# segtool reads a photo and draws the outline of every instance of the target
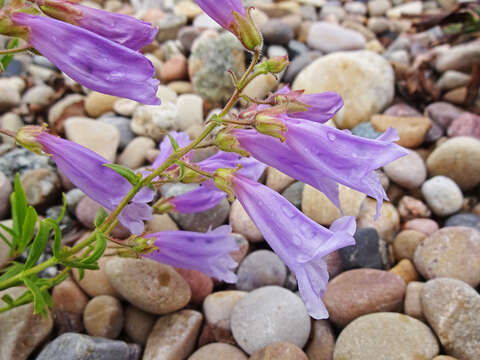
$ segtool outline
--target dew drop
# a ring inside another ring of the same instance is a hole
[[[328,133],[328,134],[327,136],[330,141],[335,141],[336,139],[336,135],[332,133]]]
[[[292,209],[291,207],[284,205],[286,206],[282,206],[282,210],[285,215],[291,219],[295,217],[295,213]]]

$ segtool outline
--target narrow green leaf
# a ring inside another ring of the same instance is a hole
[[[33,279],[29,278],[24,278],[24,282],[27,287],[31,292],[33,296],[34,308],[34,314],[40,314],[43,316],[48,316],[47,308],[48,306],[46,299],[44,298],[44,294]]]
[[[77,261],[62,261],[62,264],[69,267],[74,268],[81,269],[94,270],[98,270],[99,268],[98,264],[96,263],[94,263],[88,264]]]
[[[83,280],[83,279],[85,275],[85,270],[83,269],[78,269],[78,273],[79,281]]]
[[[14,300],[10,295],[6,294],[3,297],[2,295],[2,300],[9,306],[13,306],[14,304]]]
[[[179,149],[179,145],[175,139],[168,133],[167,134],[167,135],[171,143],[172,147],[175,152]]]
[[[0,224],[0,228],[4,230],[5,232],[9,233],[12,237],[16,237],[18,236],[12,228],[8,227],[3,224]]]
[[[53,231],[54,233],[53,245],[52,248],[53,254],[58,260],[61,256],[61,247],[62,235],[61,230],[58,224],[55,220],[47,218],[42,221],[48,224]]]
[[[108,214],[104,208],[102,207],[100,207],[97,213],[94,223],[97,228],[101,226],[104,222],[108,216]]]
[[[22,230],[22,226],[23,226],[27,210],[27,202],[26,197],[21,184],[19,174],[17,173],[15,178],[14,185],[14,191],[11,196],[12,213],[13,223],[13,228],[16,233],[20,235]]]
[[[60,213],[56,220],[56,221],[59,225],[60,223],[63,219],[65,215],[66,211],[67,203],[67,199],[65,193],[62,193],[62,195],[63,205]]]
[[[4,273],[3,274],[0,278],[0,282],[6,281],[7,280],[18,274],[23,271],[24,265],[24,264],[17,262],[13,262],[8,266],[0,271]]]
[[[108,242],[106,237],[103,233],[97,232],[95,246],[93,251],[88,257],[81,260],[81,262],[87,264],[96,263],[101,256],[102,256],[104,252],[107,247]]]
[[[14,54],[6,54],[1,57],[0,61],[1,67],[2,65],[3,70],[6,69],[14,58]],[[20,41],[16,38],[11,40],[7,46],[7,49],[12,49],[17,47]],[[3,7],[4,1],[5,0],[0,0],[0,8]]]
[[[114,164],[103,164],[103,167],[104,166],[111,169],[116,172],[123,177],[133,185],[138,185],[138,184],[140,180],[138,176],[131,170],[127,168],[120,165]]]
[[[28,269],[34,266],[40,257],[44,250],[48,242],[50,231],[50,225],[44,220],[40,222],[38,231],[36,236],[30,248],[28,257],[25,263],[25,269]]]
[[[22,228],[21,239],[18,248],[19,252],[23,252],[27,248],[33,237],[38,216],[35,210],[31,205],[27,209],[24,221]]]
[[[0,232],[0,239],[2,239],[10,248],[10,249],[12,252],[15,251],[15,248],[12,242],[11,242],[3,235],[4,234]]]

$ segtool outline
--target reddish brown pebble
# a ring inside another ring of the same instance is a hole
[[[356,269],[342,273],[328,283],[323,300],[329,312],[331,321],[338,326],[343,327],[353,320],[363,315],[376,312],[399,310],[401,306],[406,287],[404,280],[399,276],[386,271],[371,269]]]
[[[419,276],[413,264],[410,260],[406,259],[403,259],[395,266],[391,269],[390,268],[390,272],[399,276],[404,280],[407,285],[410,282],[415,281],[419,279]]]
[[[332,360],[334,351],[335,343],[335,337],[334,332],[328,320],[314,320],[312,323],[312,330],[310,335],[310,339],[307,345],[305,350],[306,354],[310,360]]]
[[[394,238],[393,245],[394,254],[396,260],[400,260],[405,259],[413,260],[414,254],[418,244],[422,242],[427,236],[427,235],[423,233],[416,230],[403,230]]]
[[[285,342],[277,342],[269,345],[264,348],[250,357],[249,360],[309,360],[307,356],[300,348],[293,344]]]
[[[125,311],[125,324],[124,328],[125,332],[134,342],[138,344],[145,345],[149,335],[154,325],[156,318],[155,316],[147,313],[133,306],[128,305]]]
[[[207,296],[212,293],[213,289],[213,280],[202,272],[196,270],[176,268],[175,269],[187,282],[190,286],[191,292],[191,297],[190,302],[195,305],[200,305]]]

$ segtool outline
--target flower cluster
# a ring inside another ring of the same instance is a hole
[[[116,14],[80,5],[74,0],[35,0],[36,8],[27,6],[16,9],[9,9],[7,18],[0,19],[0,33],[7,34],[15,33],[24,38],[30,45],[47,58],[72,79],[89,88],[103,93],[132,99],[146,104],[155,105],[160,103],[156,95],[159,81],[153,78],[154,68],[151,62],[139,52],[139,49],[151,43],[158,31],[149,24],[126,15]],[[39,7],[43,13],[37,12]]]
[[[141,255],[169,265],[199,270],[210,276],[229,282],[236,282],[235,263],[231,255],[237,248],[230,226],[224,225],[204,233],[185,231],[167,231],[145,235],[143,221],[152,218],[152,211],[159,213],[177,212],[190,213],[206,211],[227,197],[232,201],[235,196],[256,225],[266,241],[296,276],[300,293],[311,316],[318,319],[327,317],[328,313],[321,300],[328,280],[328,272],[324,257],[335,250],[354,244],[355,218],[348,216],[340,217],[328,229],[311,220],[280,194],[260,182],[267,164],[320,190],[339,208],[338,185],[342,184],[377,199],[377,213],[387,196],[374,170],[407,154],[406,150],[393,143],[399,138],[392,128],[374,140],[361,138],[326,124],[344,106],[341,97],[336,93],[307,94],[284,87],[264,100],[248,99],[252,104],[238,115],[229,117],[229,110],[239,99],[245,86],[260,73],[274,73],[286,66],[286,59],[271,59],[256,66],[262,43],[261,37],[248,12],[243,9],[240,0],[231,0],[221,3],[211,0],[196,0],[199,5],[222,26],[236,35],[249,51],[254,51],[253,64],[242,78],[236,82],[237,89],[224,110],[210,119],[202,135],[193,141],[185,133],[171,132],[161,141],[159,155],[151,166],[136,173],[128,169],[111,166],[106,159],[79,145],[49,134],[41,127],[26,127],[17,133],[17,142],[32,150],[49,154],[62,172],[80,189],[112,213],[97,231],[108,236],[115,219],[128,227],[145,249]],[[30,40],[36,48],[48,54],[52,43],[44,40],[57,32],[46,35],[37,30],[48,26],[69,29],[57,39],[66,42],[71,31],[78,31],[79,50],[88,47],[87,33],[108,43],[111,48],[139,47],[152,39],[144,23],[127,22],[126,28],[138,26],[140,37],[133,37],[117,32],[107,41],[105,30],[95,31],[99,18],[75,3],[56,0],[38,0],[38,4],[44,12],[61,20],[17,12],[10,17],[17,23],[28,27]],[[157,189],[171,182],[195,183],[198,187],[182,195],[154,200]],[[215,128],[219,129],[214,138],[214,143],[220,150],[205,160],[194,162],[195,151]],[[131,65],[128,55],[112,54],[126,71],[121,74],[134,82],[146,82]],[[96,74],[85,61],[80,67],[89,72],[89,80],[96,81],[106,73]],[[59,64],[66,59],[66,68],[76,62],[70,52],[58,57]],[[130,97],[147,96],[139,88],[132,85]],[[112,17],[112,22],[122,22],[121,18]],[[60,17],[56,11],[61,8],[65,10]]]

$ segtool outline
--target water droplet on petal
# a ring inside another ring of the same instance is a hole
[[[284,205],[283,207],[282,205],[282,210],[285,215],[290,218],[294,218],[295,217],[295,213],[293,209],[291,207]]]
[[[327,136],[330,141],[335,141],[336,139],[336,135],[332,133],[328,133],[328,134]]]

